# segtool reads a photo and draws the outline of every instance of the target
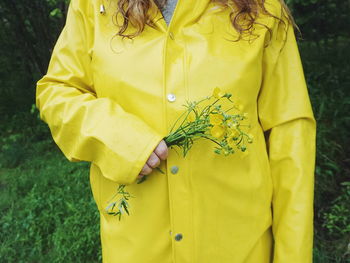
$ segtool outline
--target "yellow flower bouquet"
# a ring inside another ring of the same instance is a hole
[[[180,117],[174,123],[169,133],[164,139],[168,147],[178,147],[183,150],[183,157],[185,157],[195,141],[199,139],[206,139],[211,141],[215,144],[214,151],[217,154],[221,154],[226,156],[234,153],[237,149],[246,154],[247,152],[247,143],[253,143],[253,138],[252,134],[246,133],[242,128],[246,126],[250,127],[250,125],[241,123],[242,120],[247,119],[247,113],[241,113],[242,105],[238,104],[231,100],[232,95],[229,93],[223,93],[217,86],[213,91],[212,95],[198,101],[189,102],[185,105],[186,109]],[[125,190],[126,185],[120,184],[115,195],[112,199],[117,195],[122,195],[118,201],[112,202],[106,207],[107,214],[118,216],[120,220],[125,211],[129,216],[129,206],[128,201],[130,197],[135,197]],[[219,103],[222,99],[230,103],[233,107],[226,109]],[[139,184],[146,180],[147,176],[144,176],[136,182]],[[236,113],[227,113],[232,110],[236,110]],[[200,108],[204,102],[207,102],[203,108]],[[158,166],[156,169],[164,173]]]

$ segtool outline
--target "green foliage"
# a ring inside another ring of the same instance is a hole
[[[0,175],[0,208],[2,212],[0,220],[0,262],[97,262],[101,260],[101,253],[99,233],[99,213],[93,200],[89,184],[88,166],[86,162],[73,163],[67,161],[50,138],[42,141],[36,140],[26,144],[19,143],[25,153],[25,158],[21,157],[16,161],[17,166],[13,165],[9,168],[1,162]],[[3,140],[9,145],[19,141],[24,142],[33,136],[24,133],[17,133],[13,136],[9,134]],[[1,153],[2,157],[7,153]]]
[[[349,230],[350,226],[350,198],[349,193],[350,169],[349,148],[346,146],[350,144],[349,134],[350,124],[350,100],[346,93],[350,90],[350,66],[347,61],[350,56],[348,48],[350,39],[333,40],[333,45],[327,46],[309,41],[300,41],[300,48],[304,67],[317,124],[317,148],[315,182],[315,244],[314,248],[315,262],[319,263],[326,262],[345,262],[350,259],[350,255],[348,246],[350,242]]]
[[[349,17],[350,9],[350,2],[342,0],[330,0],[326,1],[316,0],[287,0],[285,1],[292,10],[296,21],[302,32],[304,38],[308,41],[325,41],[335,39],[339,37],[344,37],[349,38],[349,31],[350,15]]]
[[[0,146],[1,151],[0,156],[1,160],[0,164],[0,168],[13,168],[19,165],[23,159],[27,158],[29,153],[27,149],[31,149],[33,143],[49,138],[50,134],[46,124],[39,120],[39,112],[33,103],[30,113],[20,112],[11,116],[5,115],[1,118],[0,125],[6,128],[1,131]]]
[[[1,87],[0,92],[0,113],[10,115],[18,111],[24,112],[31,104],[34,100],[35,90],[35,83],[37,79],[46,72],[52,49],[57,39],[59,33],[64,26],[68,1],[64,0],[38,0],[24,1],[2,0],[0,3],[0,15],[2,23],[0,29],[0,83]]]
[[[350,181],[342,183],[341,193],[338,197],[333,200],[330,208],[323,215],[324,222],[323,222],[322,226],[328,230],[330,234],[340,237],[350,232],[350,206],[349,208],[350,200]]]
[[[50,16],[53,17],[62,18],[63,16],[62,10],[58,8],[54,8],[50,13]]]

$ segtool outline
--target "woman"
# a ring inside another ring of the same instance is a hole
[[[144,263],[188,262],[199,263],[244,263],[295,263],[312,262],[313,228],[313,201],[316,123],[311,106],[291,19],[287,8],[282,0],[216,1],[205,0],[189,1],[179,0],[168,26],[157,6],[152,0],[111,0],[107,1],[71,0],[65,26],[55,45],[47,72],[37,83],[36,103],[42,118],[49,126],[55,141],[69,161],[90,161],[90,181],[93,195],[100,213],[100,222],[103,262]],[[237,152],[226,157],[213,152],[213,143],[206,139],[197,141],[184,159],[176,148],[167,148],[162,140],[168,133],[173,123],[184,110],[186,100],[195,101],[210,95],[214,87],[230,93],[243,112],[248,113],[251,126],[249,133],[255,136],[248,153]],[[129,192],[136,197],[129,200],[131,213],[120,220],[107,213],[105,209],[120,184],[125,184]],[[139,185],[135,179],[147,174],[147,180]],[[159,172],[155,167],[161,168],[166,174]]]

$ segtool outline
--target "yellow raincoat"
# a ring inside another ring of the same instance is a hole
[[[229,9],[221,10],[208,0],[179,0],[168,27],[159,11],[155,20],[156,28],[146,27],[144,32],[132,40],[115,36],[117,25],[111,20],[116,10],[116,0],[105,1],[106,14],[99,13],[102,1],[82,0],[71,0],[65,25],[54,48],[47,73],[37,83],[36,103],[41,117],[49,126],[55,141],[69,161],[89,161],[91,189],[99,211],[103,262],[140,263],[267,263],[312,263],[313,227],[313,202],[316,122],[312,110],[293,28],[290,25],[286,35],[275,18],[261,16],[258,21],[269,26],[273,31],[272,43],[264,50],[269,38],[267,29],[257,24],[255,32],[261,36],[252,41],[231,42],[238,34],[228,21]],[[167,174],[154,170],[142,184],[136,184],[136,178],[153,150],[168,133],[173,123],[183,111],[185,101],[199,100],[211,94],[216,85],[224,92],[231,92],[233,100],[242,105],[242,111],[247,112],[251,126],[249,131],[254,137],[254,142],[248,145],[248,154],[237,153],[227,156],[215,154],[213,143],[207,140],[197,140],[185,159],[178,148],[170,148],[167,160],[161,162],[160,168]],[[127,184],[127,190],[136,197],[129,200],[131,216],[125,214],[121,221],[104,211],[119,184]],[[278,17],[282,17],[280,0],[266,0],[266,8]],[[131,33],[135,30],[130,27],[125,33]]]

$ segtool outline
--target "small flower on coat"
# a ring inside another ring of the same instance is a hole
[[[237,121],[229,120],[227,122],[227,126],[230,128],[235,128],[239,126],[239,123]]]
[[[209,119],[210,117],[210,123],[213,125],[220,125],[223,121],[223,115],[219,114],[210,114]]]
[[[248,135],[247,133],[248,137],[247,142],[250,143],[254,142],[253,141],[254,136],[253,135],[249,133]]]
[[[220,89],[221,88],[216,87],[213,92],[212,96],[213,96],[218,99],[219,98],[225,95]]]
[[[225,131],[224,127],[221,125],[214,125],[211,129],[211,135],[217,138],[219,138],[224,135]]]

